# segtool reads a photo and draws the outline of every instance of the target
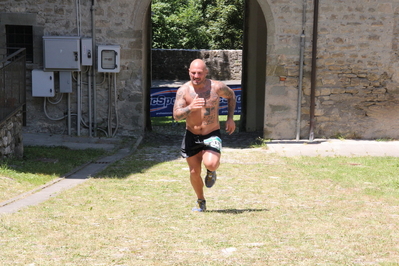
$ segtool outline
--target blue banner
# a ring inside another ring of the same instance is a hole
[[[151,117],[156,117],[173,116],[173,107],[177,90],[178,90],[178,87],[151,87],[150,104],[150,109]],[[236,106],[234,114],[236,115],[241,114],[241,85],[228,85],[234,92],[236,96]],[[219,115],[227,115],[227,100],[223,98],[220,98],[220,104]]]

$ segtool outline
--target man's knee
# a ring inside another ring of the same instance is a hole
[[[199,167],[195,167],[197,168],[190,168],[190,175],[192,176],[196,176],[201,174],[201,168]]]
[[[207,169],[211,171],[216,171],[218,168],[220,164],[219,160],[215,160],[213,161],[205,162],[204,160],[204,164],[206,168]]]

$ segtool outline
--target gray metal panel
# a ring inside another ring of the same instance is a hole
[[[60,92],[63,93],[72,93],[72,72],[70,71],[61,71],[59,72],[59,76]]]
[[[32,70],[32,96],[35,97],[55,97],[54,80],[54,73],[52,72],[45,72],[41,70]]]
[[[97,66],[98,68],[98,72],[117,73],[119,73],[120,69],[120,45],[99,45],[97,46],[98,58]],[[111,65],[109,64],[112,63]]]
[[[92,50],[92,39],[90,38],[82,38],[81,43],[81,47],[82,65],[85,66],[91,66],[93,65],[93,61],[94,53]]]
[[[43,36],[44,62],[44,71],[54,71],[71,70],[80,71],[80,37],[53,36]]]

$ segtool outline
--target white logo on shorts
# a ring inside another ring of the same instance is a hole
[[[219,137],[215,136],[209,138],[204,140],[204,144],[220,151],[222,148],[222,141]]]

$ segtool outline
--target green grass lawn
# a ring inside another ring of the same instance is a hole
[[[185,120],[177,121],[174,120],[173,117],[169,116],[167,117],[155,117],[151,118],[152,127],[153,131],[162,134],[174,134],[181,135],[184,130],[185,124]],[[220,126],[223,131],[225,128],[225,123],[227,119],[227,115],[221,115],[223,116],[219,116]],[[236,132],[240,131],[239,130],[240,124],[240,115],[234,115],[234,120],[236,124]]]
[[[153,117],[151,118],[151,122],[153,126],[163,126],[176,124],[184,124],[185,122],[185,120],[177,121],[174,120],[172,116],[167,116],[165,117]],[[227,118],[227,115],[223,115],[219,116],[220,123],[226,122]],[[240,119],[240,115],[234,115],[234,121],[237,123],[239,123]]]
[[[26,146],[24,149],[24,159],[7,159],[1,162],[0,167],[0,202],[6,200],[44,184],[50,181],[63,176],[77,167],[105,155],[105,151],[93,149],[81,150],[73,150],[63,147]]]
[[[9,159],[3,160],[0,164],[0,202],[4,201],[35,188],[48,182],[63,176],[78,167],[105,155],[105,151],[92,149],[82,150],[73,150],[63,147],[26,146],[24,149],[24,159]],[[181,134],[185,121],[175,122],[172,117],[153,117],[152,124],[155,132],[166,133]],[[226,120],[227,116],[220,116],[221,124],[223,126]],[[240,116],[234,116],[236,123],[239,123]]]
[[[144,141],[135,153],[117,162],[79,186],[64,192],[37,206],[33,206],[13,214],[0,216],[0,263],[4,265],[241,265],[399,265],[399,203],[398,186],[399,158],[385,157],[283,157],[272,154],[265,147],[241,149],[225,148],[223,153],[217,181],[214,187],[206,190],[208,212],[196,213],[191,211],[196,199],[188,179],[188,168],[185,160],[180,158],[178,148],[167,143],[148,143]]]

